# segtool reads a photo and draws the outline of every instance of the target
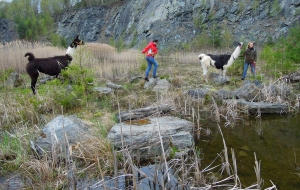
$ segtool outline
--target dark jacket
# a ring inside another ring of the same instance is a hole
[[[256,62],[257,60],[257,53],[255,48],[250,49],[248,48],[247,48],[244,53],[245,57],[245,62],[250,63]]]

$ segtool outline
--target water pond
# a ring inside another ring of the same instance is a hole
[[[242,184],[247,187],[256,182],[256,177],[254,169],[255,163],[254,153],[256,154],[257,160],[261,160],[261,177],[264,181],[263,189],[272,186],[270,180],[276,185],[277,189],[291,190],[300,189],[300,115],[264,115],[260,118],[251,117],[247,119],[239,121],[234,127],[225,127],[220,124],[223,135],[228,149],[229,156],[231,159],[231,148],[234,149],[237,162],[238,175]],[[210,164],[224,148],[222,137],[216,122],[207,122],[202,125],[202,127],[210,129],[212,134],[208,136],[202,135],[196,141],[196,146],[202,153],[202,165],[206,166]],[[221,164],[221,159],[217,159],[213,165]],[[211,173],[217,173],[217,169]]]

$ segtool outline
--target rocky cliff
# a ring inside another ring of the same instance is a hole
[[[212,32],[218,30],[222,36],[226,31],[232,35],[235,41],[242,41],[245,43],[250,40],[260,43],[266,42],[271,39],[275,40],[288,32],[289,28],[299,22],[300,14],[300,0],[162,0],[123,0],[114,5],[99,7],[93,7],[77,10],[66,10],[63,15],[57,17],[57,33],[65,37],[70,41],[77,33],[87,41],[107,42],[111,39],[117,40],[121,39],[126,44],[135,47],[156,37],[160,42],[160,48],[176,46],[185,42],[189,43],[199,35],[203,34],[212,35]],[[222,40],[227,40],[223,37]]]
[[[242,41],[246,42],[250,40],[262,43],[271,39],[276,40],[282,35],[286,34],[290,27],[299,21],[300,13],[300,0],[239,0],[154,0],[150,1],[144,0],[127,0],[117,6],[107,7],[95,7],[67,12],[59,18],[57,33],[70,39],[77,33],[84,37],[88,41],[101,41],[106,42],[111,38],[124,40],[126,44],[135,46],[145,41],[156,38],[160,40],[160,46],[164,47],[177,45],[184,42],[189,42],[198,35],[205,32],[209,35],[214,30],[219,30],[222,35],[226,28],[233,36],[235,41]]]
[[[15,40],[19,38],[16,28],[16,24],[14,22],[4,19],[0,18],[0,43],[3,43]]]

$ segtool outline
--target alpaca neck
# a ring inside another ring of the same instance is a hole
[[[72,57],[73,57],[73,56],[75,52],[75,48],[73,47],[71,47],[69,46],[66,52],[66,54],[67,54]]]
[[[237,46],[235,50],[232,54],[229,60],[228,61],[227,65],[226,66],[227,68],[231,66],[235,60],[236,59],[237,59],[241,51],[241,47],[239,46]]]

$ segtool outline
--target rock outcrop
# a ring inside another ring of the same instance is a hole
[[[16,24],[12,21],[6,19],[0,18],[0,43],[4,43],[9,42],[15,40],[16,40],[20,37],[19,36],[17,32],[17,29]]]

